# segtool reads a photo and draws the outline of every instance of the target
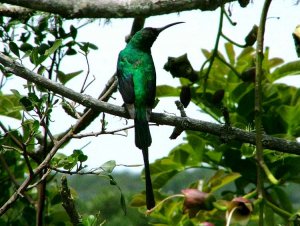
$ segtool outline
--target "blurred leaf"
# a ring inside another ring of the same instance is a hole
[[[53,44],[49,49],[45,50],[45,53],[39,57],[35,61],[35,65],[37,66],[41,64],[43,62],[58,49],[62,44],[62,39],[58,39],[56,40],[55,40]]]
[[[275,222],[275,218],[274,220],[275,216],[274,212],[267,204],[264,208],[265,222],[266,225],[276,225]]]
[[[284,61],[284,60],[280,58],[271,58],[273,59],[269,59],[268,64],[270,68],[276,67],[277,66],[285,62]]]
[[[188,164],[188,161],[191,156],[191,154],[193,151],[193,149],[190,144],[186,143],[184,143],[179,145],[172,150],[169,155],[172,160],[177,163],[179,163],[182,167],[183,170],[184,168],[184,166]],[[181,169],[177,166],[176,166],[179,171]]]
[[[33,64],[37,66],[38,64],[38,48],[34,47],[36,48],[33,48],[30,54],[30,60]]]
[[[81,154],[78,156],[78,161],[83,162],[87,161],[88,157],[87,155]]]
[[[294,137],[299,137],[300,135],[300,117],[299,119],[300,111],[300,101],[296,106],[292,106],[282,105],[277,108],[277,111],[281,117],[285,122],[288,126],[288,135],[290,135]]]
[[[166,85],[159,85],[161,86],[157,86],[156,91],[156,97],[163,97],[178,96],[180,93],[180,88],[176,88]]]
[[[98,47],[95,45],[89,42],[81,42],[79,45],[79,47],[86,55],[89,51],[89,49],[98,50]]]
[[[205,49],[201,49],[201,51],[206,58],[209,59],[212,54],[212,53]]]
[[[43,75],[43,74],[46,70],[47,68],[42,65],[38,68],[37,74],[38,72],[39,75]]]
[[[228,42],[228,43],[225,44],[225,48],[230,64],[233,65],[235,64],[235,52],[233,46],[233,44]]]
[[[38,120],[34,120],[30,119],[32,120],[27,120],[22,123],[23,135],[23,142],[27,142],[27,151],[33,151],[35,146],[34,135],[37,135],[35,134],[39,132],[38,131],[40,124]]]
[[[293,212],[293,208],[289,197],[288,195],[282,188],[278,187],[274,187],[274,189],[273,189],[277,196],[279,203],[280,203],[280,207],[286,211],[291,213]]]
[[[161,188],[174,176],[178,173],[178,170],[170,170],[168,171],[164,171],[160,173],[156,173],[155,175],[151,174],[153,175],[152,178],[153,188]]]
[[[64,85],[69,81],[75,77],[79,75],[83,72],[83,70],[79,70],[81,71],[78,71],[66,74],[61,71],[58,71],[57,74],[59,81]]]
[[[220,162],[222,158],[222,154],[221,152],[213,151],[207,151],[205,154],[210,160],[216,163],[219,163]]]
[[[21,44],[20,49],[20,50],[24,52],[31,51],[33,48],[34,47],[30,44],[25,42]]]
[[[20,57],[19,53],[19,49],[16,43],[12,41],[9,43],[9,47],[12,52],[18,57]]]
[[[70,32],[73,39],[76,39],[77,34],[77,30],[72,24],[70,27]]]
[[[140,193],[136,194],[132,197],[130,204],[131,206],[136,207],[140,207],[145,206],[146,202],[144,201],[146,200],[145,195],[144,195]]]
[[[216,171],[215,175],[208,180],[207,183],[203,189],[204,192],[212,193],[230,183],[241,177],[241,174],[233,172],[231,173],[225,173],[225,171],[221,170],[217,170],[219,171]]]
[[[125,215],[126,215],[127,211],[125,198],[122,192],[121,193],[120,200],[120,204]]]
[[[5,115],[3,116],[11,117],[17,119],[21,119],[21,113],[22,107],[19,102],[19,97],[15,95],[3,95],[1,92],[0,94],[0,115]]]
[[[113,172],[113,171],[116,166],[116,162],[113,160],[109,160],[111,161],[108,161],[101,165],[100,168],[104,170],[105,172],[109,173]]]
[[[78,52],[74,49],[70,47],[69,47],[67,51],[66,50],[66,55],[76,55],[77,53]]]
[[[276,68],[272,74],[271,72],[270,78],[272,82],[288,75],[300,75],[300,60],[292,62],[290,62],[285,64],[281,66]]]

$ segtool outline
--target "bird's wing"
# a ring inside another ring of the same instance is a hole
[[[126,58],[122,55],[122,51],[119,56],[117,68],[117,74],[119,86],[119,90],[125,103],[128,104],[134,104],[135,97],[134,90],[133,76],[132,71],[128,70],[128,64],[129,64]]]

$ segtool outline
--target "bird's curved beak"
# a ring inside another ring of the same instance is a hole
[[[172,23],[160,28],[157,28],[158,33],[159,33],[166,29],[170,27],[178,24],[184,23],[186,22],[174,22],[176,23]]]

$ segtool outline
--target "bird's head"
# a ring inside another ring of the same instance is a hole
[[[156,28],[148,27],[144,28],[136,33],[131,39],[129,43],[133,44],[138,47],[147,50],[151,48],[154,42],[160,33],[164,30],[170,27],[185,22],[174,22],[176,23],[172,23],[160,28]]]

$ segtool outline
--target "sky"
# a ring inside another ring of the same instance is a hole
[[[178,79],[173,79],[168,72],[164,71],[163,67],[169,56],[176,57],[186,53],[195,70],[199,70],[204,60],[201,49],[211,50],[214,45],[220,15],[219,10],[209,12],[203,12],[198,10],[151,17],[146,20],[145,26],[160,27],[170,23],[181,21],[186,23],[174,26],[162,32],[152,47],[152,51],[157,73],[157,85],[179,85]],[[89,53],[90,75],[97,78],[85,92],[96,98],[102,90],[108,80],[115,73],[118,54],[126,45],[125,38],[130,32],[133,19],[113,19],[108,23],[104,23],[104,20],[95,22],[81,29],[78,34],[78,41],[90,42],[96,44],[99,49]],[[67,154],[72,153],[73,149],[84,147],[83,151],[88,157],[87,165],[91,168],[98,167],[107,161],[114,160],[119,164],[132,165],[143,164],[141,151],[134,146],[134,131],[131,129],[121,135],[104,135],[74,140],[60,152]],[[293,0],[277,0],[272,2],[266,26],[265,45],[270,47],[270,57],[282,57],[286,62],[298,60],[294,47],[294,42],[291,35],[295,28],[300,22],[299,5],[295,6]],[[227,36],[239,43],[244,43],[244,38],[256,23],[258,26],[263,0],[254,0],[254,4],[249,4],[246,8],[242,8],[236,3],[226,5],[226,9],[230,8],[233,22],[237,22],[237,26],[232,26],[225,20],[223,31]],[[168,126],[151,126],[152,144],[149,150],[150,162],[167,155],[170,150],[184,141],[184,133],[175,140],[168,139],[174,128]],[[63,131],[75,122],[57,107],[57,112],[52,118],[54,122],[51,128],[54,134]],[[62,65],[65,73],[88,69],[83,56],[76,56],[76,58],[64,61]],[[177,98],[162,98],[153,112],[161,112],[180,116],[174,102]],[[124,127],[127,121],[119,117],[105,115],[108,121],[107,131]],[[207,121],[212,121],[209,117],[203,114],[192,104],[185,110],[189,117]],[[65,84],[76,91],[80,90],[85,75]],[[17,85],[16,80],[10,80],[3,91],[15,88],[23,89],[24,80],[18,78],[21,82]],[[98,117],[84,133],[100,131],[101,124]],[[109,102],[121,106],[123,102],[119,93],[115,93]],[[300,79],[295,76],[284,81],[300,88]],[[143,167],[130,167],[118,166],[118,170],[140,171]],[[5,119],[7,124],[15,124],[13,120]],[[224,51],[222,40],[219,51]],[[69,22],[76,26],[78,22]],[[237,47],[235,51],[240,51]]]

